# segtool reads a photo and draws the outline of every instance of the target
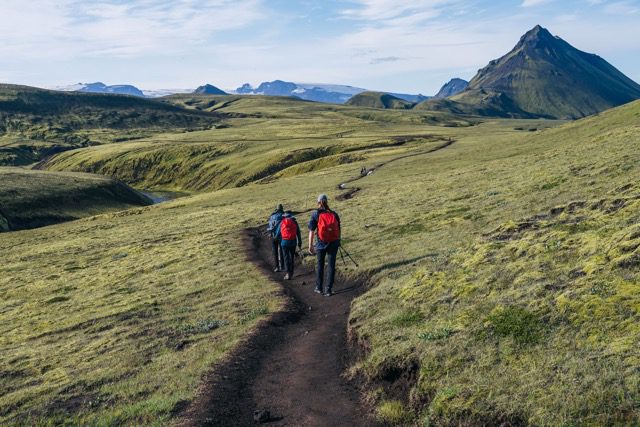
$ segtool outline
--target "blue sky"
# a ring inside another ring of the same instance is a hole
[[[103,81],[108,84],[129,83],[145,89],[192,88],[207,82],[230,90],[246,82],[254,84],[278,78],[289,81],[349,84],[375,90],[432,94],[451,77],[471,78],[479,68],[510,50],[522,34],[539,23],[579,49],[599,54],[634,80],[640,81],[640,0],[499,0],[495,1],[427,0],[402,1],[398,0],[143,0],[135,1],[113,0],[0,0],[0,82],[17,83],[46,87],[83,82]]]

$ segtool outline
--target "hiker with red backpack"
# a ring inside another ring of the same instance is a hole
[[[340,225],[340,219],[337,213],[333,211],[329,208],[328,199],[327,195],[323,194],[317,198],[318,205],[318,209],[314,211],[308,224],[309,232],[309,244],[308,249],[311,254],[317,253],[316,284],[314,292],[323,294],[325,296],[331,296],[335,278],[335,271],[336,259],[340,244],[340,238],[341,234]],[[323,290],[325,258],[328,260],[327,287]],[[314,247],[314,242],[315,234],[317,234],[317,241]]]
[[[302,241],[300,228],[295,217],[293,215],[291,211],[286,211],[284,214],[276,231],[276,237],[279,241],[284,255],[284,262],[286,273],[284,279],[289,280],[293,278],[296,246],[301,249]]]

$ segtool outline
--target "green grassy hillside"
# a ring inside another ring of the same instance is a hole
[[[525,111],[520,108],[509,98],[502,93],[490,90],[480,89],[477,90],[469,89],[461,93],[448,98],[430,99],[417,104],[414,108],[416,110],[438,111],[461,115],[480,116],[508,118],[531,118],[540,117],[540,115],[532,114]]]
[[[193,396],[204,373],[285,300],[242,254],[242,228],[263,223],[277,201],[297,211],[312,208],[315,195],[327,191],[344,224],[344,244],[362,266],[358,271],[339,266],[347,274],[369,273],[372,287],[354,302],[349,325],[350,335],[365,355],[350,371],[364,378],[371,391],[367,397],[381,418],[395,424],[414,421],[421,425],[631,425],[639,423],[638,323],[640,306],[637,234],[640,166],[640,102],[556,128],[525,132],[559,124],[541,120],[489,120],[462,127],[435,126],[416,111],[335,109],[316,115],[315,106],[299,108],[280,100],[271,112],[244,98],[224,108],[247,114],[274,114],[272,127],[255,117],[237,120],[226,132],[240,132],[249,151],[247,176],[258,173],[280,137],[279,148],[297,149],[309,142],[300,141],[318,134],[326,145],[349,146],[369,134],[387,141],[409,135],[430,135],[454,142],[445,149],[426,153],[439,143],[432,139],[359,150],[359,161],[310,167],[303,161],[265,179],[164,204],[6,235],[0,241],[0,294],[6,303],[0,314],[0,365],[3,381],[0,424],[76,423],[87,425],[166,425]],[[356,183],[362,190],[352,199],[336,202],[337,185],[357,175],[362,165],[376,165],[397,159]],[[175,146],[192,146],[205,132],[173,135]],[[260,154],[265,139],[274,145]],[[370,121],[360,116],[376,113]]]
[[[413,105],[412,103],[396,97],[387,93],[379,92],[362,92],[362,93],[355,95],[346,102],[346,105],[360,107],[389,109],[410,109]]]
[[[220,121],[220,114],[186,110],[174,105],[136,97],[104,94],[58,92],[22,86],[0,84],[0,165],[23,165],[35,162],[52,154],[72,148],[135,139],[171,130],[210,128]]]
[[[376,286],[356,302],[350,323],[361,345],[372,350],[367,358],[353,370],[369,376],[372,386],[385,386],[390,378],[409,378],[407,393],[400,394],[378,390],[374,396],[383,406],[400,400],[404,410],[417,414],[423,423],[431,425],[521,424],[534,425],[632,425],[640,422],[637,405],[640,379],[637,347],[640,343],[640,264],[638,238],[640,188],[635,177],[639,176],[640,102],[604,114],[516,140],[497,140],[487,146],[491,154],[464,155],[460,144],[457,156],[441,154],[422,163],[430,172],[430,180],[423,180],[415,159],[380,172],[364,190],[372,193],[367,204],[403,207],[402,211],[371,219],[359,215],[352,220],[374,223],[376,232],[368,233],[367,242],[357,239],[358,254],[380,272]],[[416,265],[409,268],[395,269],[400,265]]]
[[[16,230],[39,227],[93,215],[147,205],[151,203],[149,199],[122,183],[100,176],[77,173],[43,172],[11,167],[0,167],[0,231]]]
[[[225,121],[228,127],[185,134],[166,134],[133,142],[99,146],[60,153],[39,166],[50,170],[85,171],[116,177],[136,187],[194,191],[212,190],[245,185],[252,182],[321,169],[341,164],[359,162],[371,153],[393,146],[405,146],[412,149],[426,149],[442,141],[443,128],[431,127],[425,133],[419,125],[426,122],[448,127],[469,126],[473,121],[438,112],[422,112],[402,113],[331,106],[285,98],[213,96],[171,96],[171,102],[180,103],[191,108],[215,110],[231,116],[239,114],[251,117],[230,118]]]

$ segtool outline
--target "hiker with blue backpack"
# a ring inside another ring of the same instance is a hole
[[[284,256],[280,240],[276,235],[284,214],[284,210],[282,204],[278,204],[275,211],[269,217],[267,225],[267,231],[270,235],[272,246],[272,251],[274,263],[274,272],[284,271],[285,267],[284,262]]]
[[[337,253],[340,247],[340,238],[341,234],[340,225],[340,219],[337,213],[333,211],[329,208],[328,199],[327,195],[323,194],[317,198],[318,207],[312,214],[311,218],[308,225],[309,233],[309,238],[308,251],[312,254],[316,253],[317,257],[316,278],[316,283],[314,292],[323,294],[325,296],[331,296],[335,278],[335,270]],[[326,288],[323,289],[325,261],[327,258],[328,266]],[[314,247],[314,239],[317,233],[317,241]]]
[[[286,280],[292,279],[294,274],[294,266],[296,246],[300,249],[302,244],[302,239],[300,229],[296,219],[293,215],[291,211],[286,211],[284,214],[276,233],[276,238],[280,240],[280,244],[284,255],[284,261],[286,274],[284,278]]]

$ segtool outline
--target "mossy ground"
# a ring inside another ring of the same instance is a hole
[[[350,372],[362,375],[378,390],[371,399],[379,404],[377,414],[389,422],[434,425],[482,424],[591,425],[638,423],[639,367],[638,352],[638,236],[640,104],[636,103],[587,119],[535,133],[515,130],[553,126],[552,122],[491,120],[464,127],[447,127],[421,123],[412,112],[349,109],[343,115],[358,118],[376,137],[427,134],[454,138],[455,144],[438,152],[396,160],[357,183],[362,189],[354,199],[332,203],[343,219],[345,247],[372,276],[372,287],[354,302],[349,327],[369,352]],[[357,162],[299,169],[246,185],[180,199],[166,204],[94,217],[41,229],[5,234],[0,242],[0,292],[3,302],[0,364],[3,380],[1,422],[24,424],[68,421],[86,424],[167,424],[184,401],[192,399],[202,374],[282,302],[275,289],[242,255],[241,228],[262,223],[278,201],[297,211],[312,208],[315,195],[326,191],[334,201],[338,184],[358,175],[361,165],[374,165],[422,149],[412,144],[363,150]],[[226,106],[253,114],[270,114],[283,130],[303,127],[295,120],[296,104],[256,105],[244,99]],[[411,369],[405,393],[399,396],[377,386],[389,380],[389,373]],[[342,144],[337,135],[354,131],[354,121],[325,134],[322,145]],[[264,170],[258,148],[248,162],[257,161],[254,171]],[[270,122],[259,124],[247,121],[257,136]],[[184,135],[168,136],[178,147]],[[236,132],[250,132],[237,121]],[[267,146],[278,138],[273,128]],[[248,146],[264,143],[259,135]],[[340,267],[347,274],[358,274],[352,268]],[[299,149],[304,143],[293,141],[290,148]],[[283,151],[291,141],[281,141]]]

